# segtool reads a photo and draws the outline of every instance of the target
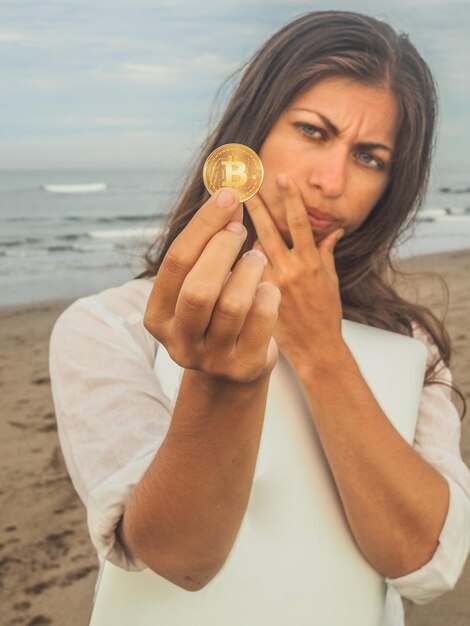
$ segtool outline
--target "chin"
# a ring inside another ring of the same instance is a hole
[[[332,232],[333,231],[330,230],[326,231],[312,231],[314,236],[315,241],[318,242],[322,240]]]

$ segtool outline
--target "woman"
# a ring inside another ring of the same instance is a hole
[[[270,374],[282,350],[303,386],[355,540],[369,563],[383,574],[389,586],[386,617],[391,625],[404,623],[399,594],[422,604],[453,588],[465,564],[470,542],[470,476],[459,452],[460,419],[450,397],[450,341],[443,325],[425,306],[409,303],[395,293],[390,252],[416,216],[428,180],[436,114],[436,95],[430,71],[408,39],[377,20],[353,13],[332,11],[305,14],[276,33],[250,61],[221,120],[201,150],[201,158],[159,241],[147,253],[147,270],[130,283],[75,302],[57,321],[51,339],[51,378],[62,447],[75,487],[87,507],[90,533],[100,556],[130,570],[148,567],[185,589],[199,590],[220,570],[232,547],[248,503],[262,427]],[[391,426],[367,386],[341,334],[342,317],[423,339],[430,352],[414,447],[409,446]],[[202,165],[213,148],[231,141],[248,145],[260,154],[267,173],[258,194],[241,206],[234,191],[226,188],[210,198],[202,183]],[[158,341],[185,370],[172,416],[152,369]]]

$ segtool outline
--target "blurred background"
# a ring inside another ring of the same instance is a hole
[[[467,0],[417,0],[413,3],[364,0],[330,2],[272,1],[224,3],[150,0],[102,2],[46,1],[39,4],[24,0],[0,2],[0,257],[0,304],[28,304],[53,298],[76,298],[128,280],[144,269],[140,257],[146,243],[154,239],[183,182],[200,145],[224,108],[237,77],[230,77],[277,28],[305,11],[330,9],[357,10],[390,22],[396,29],[406,32],[429,64],[436,78],[440,95],[439,135],[430,189],[414,234],[396,252],[402,256],[467,248],[470,244],[470,95],[469,44],[470,4]]]

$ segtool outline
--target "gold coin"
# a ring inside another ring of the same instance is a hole
[[[236,143],[229,143],[218,147],[207,157],[203,169],[203,180],[206,188],[212,196],[219,188],[226,187],[235,188],[238,192],[242,203],[256,194],[262,183],[264,175],[264,169],[260,158],[255,151],[245,145]]]

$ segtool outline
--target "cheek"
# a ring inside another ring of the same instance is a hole
[[[289,233],[287,221],[286,211],[278,194],[277,187],[274,179],[272,182],[269,177],[265,179],[258,193],[261,199],[264,203],[271,218],[279,232],[284,236]]]
[[[284,136],[278,133],[274,133],[271,137],[267,139],[258,153],[265,169],[265,175],[274,178],[285,169],[289,169],[289,148]]]
[[[264,202],[271,214],[279,214],[279,204],[280,200],[276,182],[276,175],[271,168],[270,170],[265,171],[263,182],[258,192],[259,195]]]
[[[358,217],[364,216],[364,220],[372,210],[381,197],[385,190],[387,182],[381,180],[376,182],[367,181],[363,184],[357,186],[353,194],[355,199],[356,211]]]

